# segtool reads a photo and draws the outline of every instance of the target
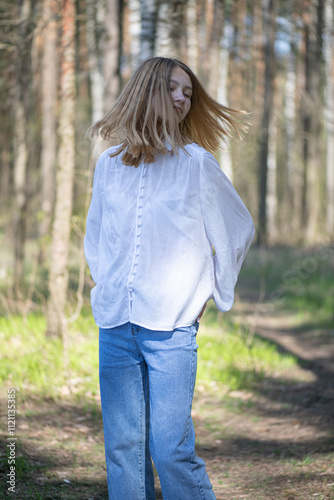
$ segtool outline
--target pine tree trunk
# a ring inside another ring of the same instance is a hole
[[[284,201],[283,219],[288,221],[290,232],[295,235],[297,228],[296,219],[294,215],[296,210],[296,200],[297,196],[294,196],[296,189],[296,155],[295,151],[296,119],[296,55],[296,37],[295,28],[293,22],[293,0],[289,0],[288,10],[289,8],[289,38],[290,48],[287,60],[285,92],[285,99],[284,116],[286,120],[286,178],[283,203]]]
[[[267,176],[267,194],[266,198],[267,212],[267,235],[270,242],[274,241],[277,235],[277,118],[274,113],[272,113],[269,126],[267,167],[268,171]]]
[[[332,236],[334,232],[334,52],[333,47],[334,43],[333,12],[333,0],[325,0],[325,18],[324,41],[325,84],[325,100],[324,111],[326,138],[326,169],[327,191],[327,196],[326,205],[327,205],[326,230]]]
[[[301,228],[305,237],[309,243],[314,242],[319,233],[320,211],[320,198],[321,198],[319,181],[321,173],[321,156],[322,152],[319,148],[320,128],[319,110],[321,110],[321,101],[320,97],[321,81],[320,77],[321,69],[321,35],[319,32],[319,28],[322,24],[321,18],[322,12],[321,8],[322,0],[304,0],[303,11],[304,39],[304,68],[305,84],[302,105],[303,143],[303,174],[302,197]]]
[[[198,31],[197,8],[197,4],[196,0],[188,0],[186,18],[187,42],[187,62],[196,75],[198,74],[199,45],[198,36]]]
[[[56,188],[56,200],[52,239],[52,257],[49,281],[49,292],[47,326],[47,335],[52,336],[60,336],[64,330],[65,318],[65,309],[69,277],[68,270],[68,264],[70,241],[72,208],[73,202],[73,185],[75,161],[75,132],[74,128],[75,108],[75,0],[64,0],[63,6],[62,29],[63,27],[61,46],[62,51],[61,66],[61,77],[59,135],[60,144],[59,149]]]
[[[28,40],[28,27],[31,10],[31,0],[24,0],[21,2],[19,15],[20,19],[15,66],[14,97],[14,157],[14,218],[13,222],[14,236],[14,287],[17,291],[22,283],[24,272],[24,250],[26,235],[26,211],[27,197],[26,188],[28,155],[27,136],[26,93],[29,89],[28,83],[30,63],[30,50],[31,44]]]
[[[259,163],[260,182],[259,193],[259,218],[258,245],[266,245],[267,241],[267,184],[268,166],[269,138],[271,117],[273,105],[273,89],[274,67],[274,52],[275,24],[276,4],[275,0],[267,0],[266,5],[263,10],[264,20],[264,31],[265,37],[264,48],[265,70],[265,85],[264,102],[262,118],[262,124],[260,150]]]
[[[104,28],[105,34],[103,53],[104,92],[104,112],[107,112],[113,104],[119,93],[121,84],[120,71],[120,55],[122,51],[122,33],[123,1],[107,0],[106,3],[105,26]]]
[[[41,202],[43,217],[39,227],[40,233],[40,237],[44,237],[50,233],[51,223],[54,205],[55,191],[55,179],[57,148],[56,128],[57,124],[56,109],[58,88],[57,41],[57,18],[58,4],[57,0],[44,0],[43,5],[44,14],[43,25],[43,33],[42,80],[41,92],[42,94],[42,120],[41,133],[42,137],[41,152],[41,194],[42,198]]]
[[[219,10],[219,14],[218,18],[220,23],[222,24],[222,29],[219,35],[219,40],[218,77],[218,86],[216,95],[218,102],[226,106],[229,106],[228,92],[229,64],[229,39],[231,35],[232,27],[227,24],[224,18],[224,12]],[[227,137],[226,143],[222,142],[218,155],[221,168],[228,178],[233,182],[233,178],[232,157],[230,147],[230,141]]]

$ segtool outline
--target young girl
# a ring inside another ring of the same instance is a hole
[[[159,475],[164,500],[213,500],[215,496],[203,462],[195,453],[195,438],[191,412],[196,373],[197,355],[196,337],[200,317],[208,300],[212,298],[220,311],[228,311],[232,306],[238,273],[254,236],[254,226],[249,212],[212,155],[221,140],[236,133],[239,137],[244,127],[243,113],[222,106],[208,95],[190,69],[178,60],[156,57],[145,62],[138,68],[109,113],[92,127],[91,134],[100,134],[105,140],[116,134],[120,142],[118,146],[109,148],[100,156],[95,170],[92,200],[88,214],[85,241],[85,253],[95,285],[91,294],[93,314],[99,329],[100,384],[109,495],[113,500],[151,500],[155,498],[152,459]]]

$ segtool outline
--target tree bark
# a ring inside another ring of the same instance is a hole
[[[229,48],[233,27],[227,23],[224,17],[223,6],[219,0],[215,0],[215,10],[214,15],[215,19],[214,24],[214,28],[218,33],[218,39],[216,40],[217,48],[217,60],[211,63],[217,65],[217,72],[218,76],[217,87],[214,95],[220,103],[226,106],[229,106],[228,90],[229,66]],[[226,142],[221,142],[221,148],[218,153],[218,157],[221,168],[228,178],[233,182],[233,177],[232,158],[230,146],[230,141],[227,137]]]
[[[103,68],[101,63],[102,55],[97,40],[97,36],[101,34],[100,26],[98,25],[99,11],[101,11],[103,18],[105,13],[101,0],[97,2],[93,0],[86,0],[86,5],[87,21],[86,28],[87,38],[88,60],[91,95],[92,123],[95,122],[102,117],[104,108],[104,81]]]
[[[260,142],[259,169],[259,217],[258,240],[258,245],[263,246],[267,244],[267,185],[268,163],[269,141],[269,128],[271,119],[273,103],[274,56],[275,22],[276,8],[276,4],[275,0],[267,0],[266,4],[263,10],[264,22],[264,33],[265,37],[264,44],[265,76],[264,102],[262,118],[262,126]]]
[[[199,46],[198,33],[197,5],[196,0],[188,0],[186,19],[187,41],[187,62],[196,75],[198,74]]]
[[[285,208],[283,212],[285,218],[289,217],[289,227],[292,232],[296,234],[297,227],[295,215],[297,205],[296,201],[297,197],[296,188],[296,153],[294,148],[296,135],[296,70],[296,38],[295,27],[293,21],[294,17],[293,4],[293,0],[289,0],[288,8],[289,38],[290,49],[287,58],[285,93],[285,99],[284,116],[286,120],[286,176],[284,202]]]
[[[269,125],[267,167],[268,172],[267,175],[267,194],[266,198],[267,220],[267,236],[269,241],[273,242],[277,235],[277,118],[274,113],[271,113],[271,117]]]
[[[31,0],[23,0],[20,4],[20,9],[19,14],[20,18],[15,67],[14,94],[14,193],[14,218],[13,222],[14,232],[14,288],[19,290],[23,279],[24,271],[24,260],[26,232],[26,214],[27,194],[26,190],[27,180],[28,147],[27,142],[27,127],[26,94],[29,90],[28,81],[29,76],[30,60],[31,37],[29,37],[29,20],[31,12]]]
[[[41,135],[42,140],[41,147],[41,195],[42,219],[39,228],[41,239],[50,233],[51,223],[54,205],[55,193],[55,179],[57,148],[57,139],[56,135],[57,121],[56,111],[58,88],[58,74],[57,33],[57,18],[58,4],[57,0],[44,0],[43,5],[43,45],[41,85],[42,100]]]
[[[186,17],[186,12],[187,0],[174,0],[169,2],[165,0],[162,0],[158,3],[159,7],[157,19],[156,42],[156,52],[159,56],[170,57],[174,57],[182,60],[186,60],[186,32],[184,28]]]
[[[131,40],[131,52],[130,56],[131,66],[131,72],[133,73],[138,66],[140,61],[140,46],[141,24],[141,14],[140,10],[141,4],[140,0],[128,0],[129,12],[129,28]]]
[[[73,202],[73,185],[75,161],[75,132],[74,128],[75,114],[75,0],[64,0],[62,16],[62,32],[61,47],[62,51],[61,64],[61,77],[59,135],[59,146],[55,213],[52,237],[52,257],[49,281],[49,294],[47,318],[47,335],[52,336],[59,336],[63,333],[66,322],[65,317],[65,309],[69,277],[68,270],[68,264],[70,241],[72,208]]]
[[[326,136],[326,163],[327,197],[326,203],[327,207],[326,214],[326,230],[332,236],[334,232],[334,148],[334,52],[333,48],[334,42],[333,15],[333,0],[325,0],[325,18],[324,41],[325,86],[325,95],[324,116]]]
[[[319,147],[320,127],[319,110],[322,106],[320,97],[321,81],[321,46],[322,14],[322,0],[304,0],[303,10],[304,44],[304,69],[305,83],[302,104],[303,152],[303,174],[301,216],[301,229],[306,240],[313,242],[319,233],[320,211],[320,200],[321,196],[319,182],[321,166],[321,151]]]
[[[154,56],[155,46],[156,25],[157,5],[157,0],[142,0],[140,3],[141,21],[140,44],[140,56],[139,58],[140,62],[144,61]]]
[[[170,11],[169,2],[165,0],[161,0],[159,3],[157,20],[156,33],[156,54],[160,56],[167,57],[171,57],[171,55],[174,55],[171,45],[169,25],[170,21]]]
[[[104,87],[104,112],[107,112],[113,104],[119,93],[121,86],[121,80],[120,63],[122,48],[122,31],[123,7],[123,0],[107,0],[106,4],[105,27],[105,33],[103,59]]]

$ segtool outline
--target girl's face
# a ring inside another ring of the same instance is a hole
[[[170,91],[173,103],[173,107],[176,115],[177,121],[179,123],[185,118],[189,111],[191,106],[192,85],[191,80],[189,76],[184,70],[177,66],[172,70],[170,81]],[[152,103],[155,108],[159,116],[161,117],[161,103],[160,96],[157,92],[153,97]]]
[[[177,66],[173,70],[171,74],[170,83],[170,89],[173,102],[173,106],[177,114],[179,123],[185,118],[189,111],[191,107],[192,85],[191,80],[189,76],[184,70]]]

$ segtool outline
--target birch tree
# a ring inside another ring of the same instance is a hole
[[[158,4],[159,6],[156,31],[156,53],[160,56],[171,57],[175,57],[186,61],[186,31],[184,27],[186,20],[186,12],[187,0],[173,0],[169,2],[165,0],[161,0]]]
[[[129,16],[129,32],[131,39],[131,52],[130,56],[131,66],[131,72],[133,73],[139,64],[140,60],[140,51],[141,19],[141,10],[140,8],[141,4],[140,0],[128,0]]]
[[[140,62],[144,61],[154,56],[155,48],[156,21],[157,11],[157,0],[142,0],[140,3],[141,25],[140,38]]]
[[[160,56],[169,57],[173,56],[173,50],[171,44],[169,25],[170,19],[170,11],[169,2],[165,0],[160,0],[158,6],[157,18],[156,33],[156,54]]]
[[[73,198],[73,185],[75,161],[75,132],[74,128],[75,114],[75,0],[64,0],[62,14],[61,63],[60,114],[59,125],[59,146],[56,188],[56,196],[55,213],[52,236],[52,256],[49,280],[49,295],[47,317],[47,335],[52,336],[59,336],[63,333],[66,324],[65,309],[69,277],[68,266]]]

